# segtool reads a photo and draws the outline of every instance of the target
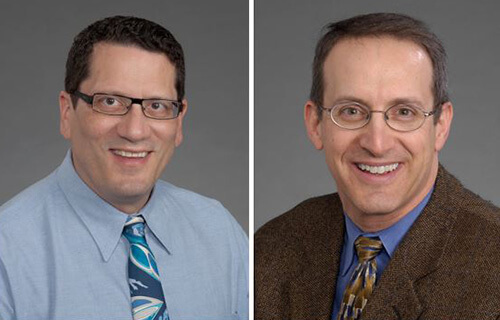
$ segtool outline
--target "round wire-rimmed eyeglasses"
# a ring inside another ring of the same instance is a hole
[[[391,106],[385,111],[377,110],[371,110],[366,106],[357,102],[352,102],[348,101],[339,103],[330,108],[319,106],[320,110],[329,112],[332,122],[338,126],[345,129],[352,130],[360,129],[367,125],[370,121],[373,113],[379,113],[383,114],[385,122],[391,129],[402,132],[407,132],[419,129],[424,123],[427,117],[434,115],[437,110],[425,111],[415,105],[403,103],[399,103]]]

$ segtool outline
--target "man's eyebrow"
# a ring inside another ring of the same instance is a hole
[[[421,100],[416,98],[410,97],[406,98],[397,98],[391,101],[390,105],[405,104],[415,105],[416,106],[423,107],[424,105]]]
[[[170,97],[169,97],[151,96],[153,97],[148,97],[143,99],[150,100],[164,100],[179,101],[178,99],[174,99]]]
[[[93,93],[96,94],[105,94],[109,95],[122,96],[127,97],[127,95],[122,92],[121,92],[117,90],[97,90]]]
[[[96,91],[96,93],[111,95],[118,96],[126,97],[143,99],[148,100],[172,100],[176,101],[178,100],[167,97],[157,95],[153,95],[150,97],[141,97],[143,98],[135,97],[130,97],[130,95],[128,95],[120,91],[114,90],[99,90],[101,91]]]
[[[340,103],[351,102],[355,102],[363,105],[369,107],[370,105],[368,102],[361,98],[349,95],[344,95],[339,97],[334,100],[333,105],[336,105]]]
[[[385,108],[399,104],[409,104],[421,107],[425,106],[420,99],[413,97],[399,97],[391,100],[385,105],[381,107]],[[333,103],[333,105],[346,102],[355,102],[370,108],[373,109],[373,105],[368,102],[362,98],[357,97],[349,95],[345,95],[337,98]]]

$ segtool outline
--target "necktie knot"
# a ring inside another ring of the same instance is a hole
[[[130,243],[137,243],[141,241],[143,239],[145,239],[145,234],[144,227],[145,229],[144,219],[140,216],[137,216],[133,217],[129,217],[126,222],[124,227],[123,234],[127,239]]]
[[[372,260],[378,255],[383,248],[383,245],[381,241],[378,237],[372,238],[360,236],[356,239],[355,244],[356,250],[360,264],[361,263]]]

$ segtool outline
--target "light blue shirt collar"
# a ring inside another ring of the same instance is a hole
[[[100,197],[84,183],[75,170],[72,162],[71,151],[69,149],[62,164],[57,171],[57,180],[65,196],[70,204],[88,229],[99,249],[103,258],[107,263],[116,248],[121,237],[124,225],[129,215],[120,211],[104,200]],[[154,210],[158,205],[159,198],[153,191],[148,202],[137,214],[141,214],[144,218],[148,227],[166,250],[171,254],[171,248],[167,248],[167,244],[171,243],[167,236],[160,232],[155,232],[160,226],[164,226],[170,223],[169,214],[159,214],[164,211]]]
[[[384,250],[389,256],[391,259],[397,247],[408,231],[419,216],[431,197],[434,187],[433,187],[419,204],[406,215],[393,225],[385,229],[372,233],[363,231],[344,213],[345,218],[346,232],[345,247],[346,253],[344,263],[340,270],[344,270],[343,277],[350,269],[350,267],[354,261],[355,253],[354,242],[359,236],[372,237],[379,237],[383,244]]]

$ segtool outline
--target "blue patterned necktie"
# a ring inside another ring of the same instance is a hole
[[[135,217],[129,217],[125,225],[123,232],[124,237],[130,242],[130,250],[128,264],[128,279],[130,288],[133,318],[135,320],[168,320],[169,318],[157,267],[155,258],[148,245],[145,238],[144,225],[144,219],[140,216]]]

